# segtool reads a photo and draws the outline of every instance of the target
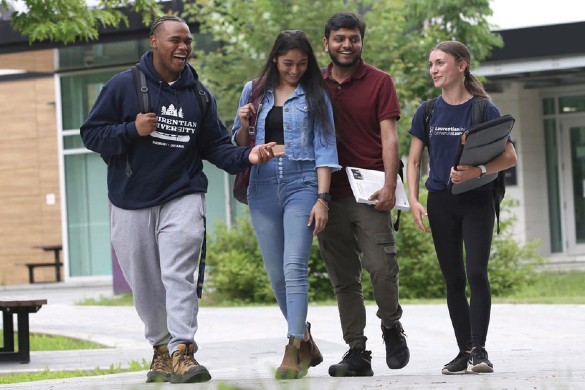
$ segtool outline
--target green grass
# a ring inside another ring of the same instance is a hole
[[[544,272],[537,275],[534,283],[524,287],[516,293],[508,297],[495,299],[495,302],[506,303],[556,304],[585,304],[585,272]]]
[[[146,370],[150,367],[150,363],[144,360],[141,362],[131,361],[128,368],[123,368],[120,366],[111,366],[107,369],[96,368],[92,370],[60,371],[51,371],[47,369],[39,372],[10,374],[6,375],[0,375],[0,384],[6,384],[38,381],[42,380],[59,379],[78,377],[96,376],[113,374]]]
[[[133,306],[133,298],[132,294],[122,294],[112,297],[107,297],[101,296],[97,299],[93,298],[89,298],[76,302],[77,305],[84,306]]]
[[[76,339],[62,336],[35,333],[31,333],[29,338],[30,342],[30,351],[54,351],[75,350],[96,349],[109,348],[104,345],[89,341],[80,339]],[[16,350],[18,347],[18,340],[17,336],[18,332],[15,332],[15,338],[14,342]],[[3,340],[3,330],[0,328],[0,340]]]

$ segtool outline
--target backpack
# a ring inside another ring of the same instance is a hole
[[[500,234],[500,205],[505,195],[505,171],[499,171],[496,180],[494,181],[492,194],[494,207],[496,218],[496,224],[497,234]],[[474,97],[472,103],[472,126],[480,123],[485,122],[485,110],[488,104],[488,99],[484,97]],[[429,126],[434,109],[435,102],[437,98],[433,98],[424,102],[424,117],[423,117],[425,133],[425,138],[423,141],[426,147],[430,150],[429,135],[430,131]]]
[[[140,113],[144,113],[151,112],[150,99],[148,91],[149,91],[145,74],[135,65],[131,68],[134,84],[139,101]],[[194,90],[198,104],[203,115],[203,119],[207,114],[209,109],[210,101],[209,95],[204,88],[201,82],[197,78]],[[102,153],[100,156],[107,165],[111,156]],[[128,164],[127,164],[127,175],[132,173],[128,171],[130,168]]]

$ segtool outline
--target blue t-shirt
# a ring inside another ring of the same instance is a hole
[[[472,125],[472,112],[473,98],[460,105],[451,105],[447,103],[440,96],[436,99],[434,110],[429,123],[429,140],[430,168],[429,177],[425,184],[428,191],[440,191],[447,188],[450,174],[450,170],[454,163],[462,134]],[[413,118],[410,134],[420,139],[424,142],[425,138],[424,117],[424,103],[417,110]],[[497,107],[489,100],[484,116],[486,121],[497,118],[501,116]],[[491,188],[491,182],[480,188],[487,187]]]

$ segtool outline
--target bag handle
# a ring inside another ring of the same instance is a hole
[[[260,112],[262,108],[262,104],[264,99],[264,94],[260,95],[253,99],[251,98],[254,94],[258,85],[259,80],[255,78],[252,82],[252,89],[250,97],[249,103],[252,103],[255,108],[256,106],[256,113],[251,115],[249,119],[249,126],[248,130],[249,140],[249,146],[254,147],[255,145],[255,139],[256,121],[257,117]]]

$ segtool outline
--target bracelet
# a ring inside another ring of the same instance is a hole
[[[317,202],[322,204],[328,211],[329,209],[329,207],[327,203],[324,199],[319,198],[318,197]]]

